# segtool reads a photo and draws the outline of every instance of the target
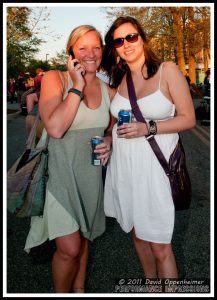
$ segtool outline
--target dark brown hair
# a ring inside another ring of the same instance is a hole
[[[160,59],[156,55],[149,46],[145,33],[142,27],[137,20],[131,17],[127,16],[118,17],[113,23],[108,31],[105,36],[105,44],[103,52],[101,67],[103,71],[107,73],[110,79],[109,84],[113,87],[117,87],[120,83],[122,79],[126,72],[129,68],[124,60],[120,58],[119,62],[116,61],[118,56],[116,50],[113,46],[113,42],[114,32],[119,26],[126,23],[130,23],[134,26],[141,37],[144,43],[145,63],[147,67],[147,75],[146,80],[152,77],[157,71],[161,63]]]

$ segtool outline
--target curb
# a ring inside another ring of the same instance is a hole
[[[20,110],[16,112],[11,114],[7,114],[7,120],[11,120],[17,117],[21,114],[21,111]]]

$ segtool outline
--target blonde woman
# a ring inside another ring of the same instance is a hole
[[[109,112],[110,100],[115,92],[95,75],[100,66],[102,57],[102,39],[99,33],[93,26],[83,25],[74,29],[70,34],[67,45],[67,50],[69,54],[68,65],[68,71],[62,73],[54,70],[46,72],[42,80],[39,107],[40,114],[45,127],[41,140],[45,140],[46,130],[50,136],[49,145],[49,179],[47,185],[46,201],[43,218],[37,217],[32,217],[31,228],[25,246],[26,251],[48,239],[55,239],[56,247],[52,262],[52,269],[55,292],[59,293],[78,292],[83,293],[85,289],[85,280],[88,255],[88,241],[92,241],[103,233],[105,229],[105,217],[103,207],[103,197],[102,166],[107,162],[111,145],[110,129],[112,125],[112,120]],[[102,162],[101,166],[92,166],[91,161],[91,148],[90,143],[91,137],[105,135],[104,142],[97,146],[97,152]]]

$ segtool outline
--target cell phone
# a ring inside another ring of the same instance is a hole
[[[71,47],[70,46],[69,53],[72,57],[73,60],[75,57],[74,53],[73,52]],[[74,62],[74,68],[78,63],[79,62]],[[85,73],[86,72],[82,73],[82,76],[86,75],[85,74]]]
[[[71,47],[70,46],[69,53],[72,57],[73,60],[75,57],[74,53],[73,52]],[[75,66],[79,63],[77,62],[75,62],[74,65]]]
[[[75,57],[74,53],[73,52],[71,47],[70,46],[69,53],[72,57],[73,60]]]

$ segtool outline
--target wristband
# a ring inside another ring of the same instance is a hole
[[[74,88],[71,88],[67,91],[69,92],[67,93],[72,92],[78,95],[79,97],[80,95],[80,100],[83,100],[84,99],[84,95],[82,91],[79,90]]]

